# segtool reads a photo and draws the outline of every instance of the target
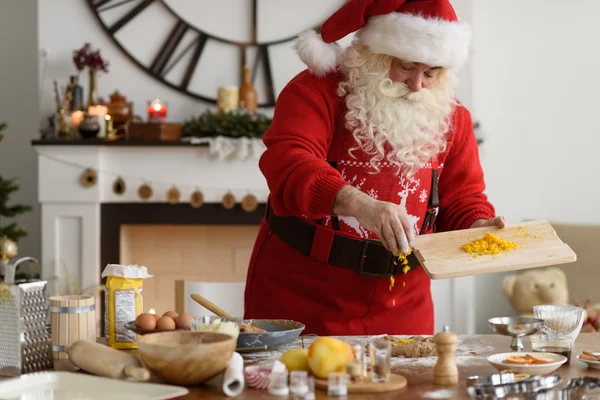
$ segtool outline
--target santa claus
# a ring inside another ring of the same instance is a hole
[[[324,335],[433,334],[434,316],[429,278],[410,251],[416,235],[484,226],[505,226],[484,193],[485,183],[469,111],[455,99],[456,71],[466,62],[471,37],[469,25],[458,20],[449,0],[349,0],[323,24],[319,34],[311,31],[299,36],[297,51],[309,68],[292,79],[279,95],[271,126],[264,136],[266,150],[258,163],[271,191],[267,208],[250,261],[245,296],[245,318],[286,318],[305,323],[305,333]],[[354,31],[353,44],[342,50],[334,43]],[[398,262],[398,255],[406,255],[406,262]]]

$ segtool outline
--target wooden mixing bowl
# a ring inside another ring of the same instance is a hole
[[[168,332],[153,333],[138,337],[138,354],[144,365],[158,378],[172,384],[181,385],[198,385],[203,383],[225,370],[236,348],[236,340],[229,335],[210,332],[171,331]]]

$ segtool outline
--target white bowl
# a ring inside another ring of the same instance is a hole
[[[577,355],[577,359],[587,364],[589,368],[596,369],[600,369],[600,361],[593,361],[587,360],[580,358],[580,355]],[[593,354],[600,357],[600,353],[599,352],[595,352],[591,354]]]
[[[503,353],[491,355],[487,359],[494,367],[500,371],[509,370],[514,371],[517,373],[523,373],[531,375],[546,375],[555,371],[567,362],[567,357],[557,354],[552,353],[536,352],[526,353],[528,352],[512,352],[508,353]],[[507,363],[503,362],[511,355],[523,356],[527,354],[530,354],[536,357],[552,360],[552,363],[544,364],[531,364],[527,365],[523,364],[517,364]]]

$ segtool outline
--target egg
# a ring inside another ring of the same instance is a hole
[[[145,313],[141,313],[136,319],[136,327],[143,330],[152,330],[156,328],[156,321],[152,314]]]
[[[163,316],[158,320],[156,324],[156,328],[162,330],[175,330],[176,328],[176,324],[174,319],[168,316]]]
[[[175,321],[176,323],[177,329],[182,329],[189,330],[191,326],[191,321],[192,317],[190,314],[184,313],[177,317]]]
[[[155,321],[158,321],[160,318],[161,317],[157,314],[150,314],[154,317]]]
[[[163,314],[163,317],[167,316],[173,319],[174,320],[176,320],[179,315],[177,312],[173,311],[168,311]]]

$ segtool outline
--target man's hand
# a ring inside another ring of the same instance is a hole
[[[482,219],[477,220],[469,227],[471,228],[488,227],[488,226],[497,227],[501,229],[505,227],[506,225],[506,220],[503,216],[498,216],[488,220]]]
[[[398,205],[392,203],[376,200],[357,189],[351,186],[345,186],[338,194],[335,201],[333,210],[335,214],[355,217],[362,226],[376,234],[380,239],[385,248],[395,254],[400,250],[402,253],[407,254],[410,247],[414,247],[415,232],[404,210]]]

